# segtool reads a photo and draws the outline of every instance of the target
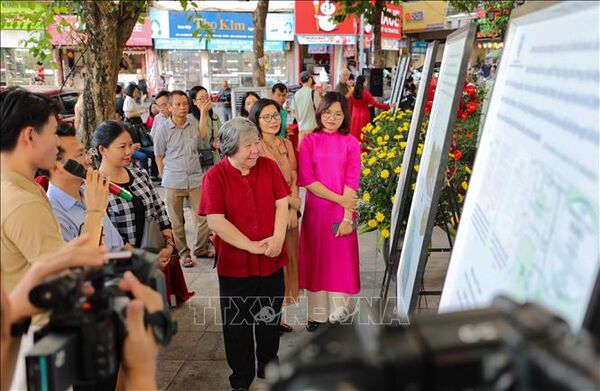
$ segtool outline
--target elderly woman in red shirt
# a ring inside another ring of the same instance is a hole
[[[259,131],[249,119],[238,117],[224,123],[221,129],[220,141],[221,151],[226,157],[216,164],[204,175],[201,200],[198,213],[207,216],[209,228],[216,233],[215,245],[226,356],[232,373],[229,379],[233,389],[248,389],[255,376],[255,355],[258,365],[256,376],[264,379],[264,367],[269,361],[276,360],[279,346],[279,332],[278,325],[284,293],[284,279],[283,268],[287,262],[287,255],[283,247],[288,219],[288,197],[290,190],[277,164],[271,159],[259,156]],[[253,346],[256,337],[256,352]]]

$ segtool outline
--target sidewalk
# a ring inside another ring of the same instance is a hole
[[[196,260],[196,266],[192,268],[183,268],[189,289],[195,291],[195,296],[188,302],[176,309],[172,310],[172,315],[178,322],[178,332],[169,346],[160,352],[158,363],[158,389],[171,391],[210,390],[230,390],[228,378],[230,370],[226,363],[218,303],[218,278],[211,259]],[[359,235],[361,275],[361,292],[358,296],[370,298],[378,298],[384,270],[382,255],[376,252],[377,237],[375,232]],[[287,309],[284,315],[295,331],[283,335],[280,342],[279,357],[283,360],[314,335],[303,329],[306,318],[306,297],[302,297],[298,305]],[[425,283],[427,289],[441,289],[447,268],[448,254],[436,252],[430,259],[426,270]],[[268,384],[257,377],[251,386],[250,390],[268,390]],[[442,232],[435,230],[434,235],[434,245],[439,246],[448,245]],[[435,311],[439,297],[427,297],[428,308],[423,311]],[[186,225],[189,242],[193,243],[190,227]],[[390,296],[395,295],[392,284]],[[186,217],[191,212],[187,208]],[[420,304],[425,305],[425,300]]]

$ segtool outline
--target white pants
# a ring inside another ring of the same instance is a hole
[[[337,322],[344,321],[352,311],[353,301],[352,295],[334,292],[321,291],[317,292],[312,292],[307,290],[308,304],[308,318],[311,320],[322,323],[328,322]]]

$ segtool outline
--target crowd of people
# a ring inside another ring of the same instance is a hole
[[[226,356],[232,371],[230,382],[233,389],[248,389],[255,376],[264,377],[265,364],[277,360],[280,334],[294,330],[280,320],[282,308],[297,301],[305,290],[308,302],[307,331],[313,332],[326,322],[342,322],[352,310],[352,297],[361,290],[356,223],[357,195],[360,177],[361,128],[370,121],[368,106],[390,108],[375,101],[366,89],[365,77],[359,75],[354,86],[352,74],[344,70],[334,91],[324,93],[314,90],[315,78],[308,70],[299,74],[302,87],[294,94],[291,114],[288,110],[288,87],[280,83],[273,85],[271,99],[249,91],[243,98],[238,118],[223,118],[215,111],[207,89],[199,85],[187,91],[160,91],[147,106],[144,86],[139,83],[117,89],[116,116],[99,124],[92,134],[92,149],[86,151],[74,126],[56,123],[56,110],[48,99],[15,87],[1,92],[2,140],[2,238],[3,318],[8,323],[21,319],[6,314],[27,300],[27,295],[13,296],[49,275],[74,266],[95,266],[103,263],[110,249],[143,247],[155,226],[162,237],[162,247],[154,249],[167,280],[167,297],[162,301],[169,306],[173,294],[177,305],[191,298],[181,267],[193,267],[199,258],[214,259],[218,275]],[[128,352],[145,349],[150,353],[145,360],[156,360],[156,342],[142,339],[143,347],[125,343],[122,370],[139,368]],[[130,304],[131,322],[137,322],[137,311],[157,298],[146,291]],[[63,164],[70,158],[88,169],[85,181],[67,171]],[[186,240],[185,201],[192,209],[193,245]],[[109,180],[133,195],[128,199],[108,193]],[[35,323],[22,341],[21,356],[32,341],[32,332],[44,323]],[[134,276],[127,277],[122,288],[141,293]],[[230,87],[224,83],[219,99],[231,99]],[[155,362],[143,369],[152,373],[144,381],[155,381]],[[47,270],[29,277],[44,260]],[[27,303],[28,316],[41,312]],[[273,316],[263,316],[265,307],[271,309]],[[23,380],[23,374],[16,373],[15,381]],[[164,188],[164,201],[156,187]]]

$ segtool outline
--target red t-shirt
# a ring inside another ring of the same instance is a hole
[[[275,220],[275,201],[288,196],[291,192],[277,164],[271,159],[259,157],[256,164],[250,171],[248,175],[243,176],[240,171],[231,165],[227,157],[216,164],[204,175],[201,199],[198,211],[199,215],[221,214],[241,232],[254,242],[273,236]],[[262,255],[252,254],[227,243],[217,236],[214,243],[217,255],[217,271],[219,276],[232,277],[269,276],[287,263],[287,255],[284,244],[281,254],[277,257],[272,258]]]

